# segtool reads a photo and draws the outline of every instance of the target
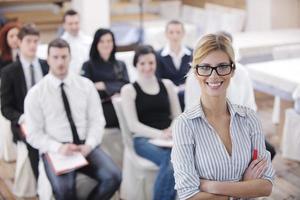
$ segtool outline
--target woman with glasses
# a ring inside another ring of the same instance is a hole
[[[228,38],[221,34],[208,34],[199,41],[194,51],[192,65],[192,69],[196,76],[199,85],[201,89],[201,95],[197,105],[187,110],[177,118],[172,129],[174,145],[172,149],[172,161],[174,169],[175,183],[175,187],[178,193],[180,199],[236,199],[251,198],[270,195],[272,189],[272,183],[274,179],[274,170],[271,165],[270,154],[266,149],[263,135],[261,125],[255,112],[249,108],[231,103],[226,97],[226,92],[231,79],[234,75],[235,69],[235,59],[231,42]]]

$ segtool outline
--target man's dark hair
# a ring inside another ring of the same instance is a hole
[[[181,25],[183,31],[185,31],[184,25],[181,21],[177,20],[171,20],[167,22],[165,29],[165,31],[167,31],[169,27],[169,25]]]
[[[63,18],[63,23],[64,23],[67,16],[71,16],[78,15],[78,12],[72,9],[71,9],[69,10],[68,10],[64,13]]]
[[[29,35],[32,35],[39,36],[40,34],[39,30],[36,28],[35,24],[24,24],[26,25],[22,26],[18,34],[18,37],[21,41],[25,36]]]
[[[48,49],[47,51],[49,56],[50,49],[51,47],[62,48],[68,48],[69,52],[71,53],[70,47],[68,43],[69,42],[67,42],[64,40],[60,38],[57,38],[53,40],[48,44]]]

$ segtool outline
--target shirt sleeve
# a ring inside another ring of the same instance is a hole
[[[171,81],[167,79],[162,79],[163,83],[165,86],[167,91],[170,104],[171,118],[174,119],[182,113],[181,109],[178,96],[176,91],[176,87]]]
[[[175,121],[173,128],[172,126],[173,140],[174,144],[172,148],[171,160],[173,165],[174,171],[175,184],[175,188],[177,191],[179,199],[186,199],[191,197],[200,192],[199,185],[200,187],[200,180],[199,175],[195,168],[194,145],[195,146],[193,133],[189,127],[186,120],[182,114]]]
[[[275,171],[272,165],[271,160],[270,151],[269,153],[266,149],[265,143],[265,139],[264,135],[262,131],[262,127],[260,121],[257,116],[257,115],[254,111],[249,109],[249,115],[248,113],[249,121],[249,125],[251,132],[251,137],[252,149],[257,149],[258,153],[258,158],[268,159],[267,160],[268,164],[267,169],[264,174],[262,178],[268,180],[273,184],[274,182],[275,175]]]
[[[41,152],[43,153],[50,152],[58,152],[58,150],[62,144],[47,134],[46,134],[44,130],[45,124],[44,118],[42,110],[41,105],[38,98],[39,95],[35,89],[34,87],[32,90],[30,90],[25,99],[24,105],[25,117],[25,122],[28,134],[26,137],[27,142],[37,149]]]
[[[4,117],[11,121],[12,123],[17,124],[20,117],[23,113],[19,112],[18,110],[14,108],[13,102],[15,101],[15,96],[13,90],[14,92],[13,86],[14,88],[12,79],[11,74],[8,70],[9,68],[8,69],[7,67],[2,70],[1,84],[1,111]]]
[[[106,124],[103,112],[103,109],[99,99],[99,95],[98,95],[97,91],[92,82],[89,81],[89,93],[88,98],[87,98],[89,102],[88,103],[87,115],[88,119],[87,121],[88,123],[87,127],[88,127],[87,133],[86,144],[92,146],[90,147],[94,148],[101,143],[103,137],[105,124]]]

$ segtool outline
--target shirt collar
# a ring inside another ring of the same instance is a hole
[[[72,72],[68,72],[67,76],[62,80],[58,78],[50,72],[49,72],[48,76],[50,81],[54,86],[55,87],[57,88],[60,87],[61,83],[65,83],[63,84],[67,86],[67,87],[71,85],[72,81]]]
[[[167,55],[173,56],[174,54],[171,50],[169,43],[168,45],[166,45],[163,49],[161,53],[161,56],[169,56]],[[179,55],[179,56],[184,57],[182,56],[186,55],[190,56],[192,52],[191,51],[191,50],[186,47],[183,45],[182,44],[181,49]]]
[[[202,103],[199,103],[199,104],[192,107],[186,111],[185,112],[187,116],[188,119],[194,119],[199,117],[203,119],[205,119],[206,118],[202,107]],[[246,111],[245,107],[239,105],[233,104],[227,99],[227,103],[228,107],[231,117],[233,117],[237,114],[241,116],[241,117],[245,117],[246,115]]]
[[[38,59],[39,58],[35,57],[32,62],[30,62],[24,58],[24,57],[21,53],[20,56],[20,61],[23,67],[27,67],[26,68],[30,66],[30,64],[33,64],[33,66],[38,66],[39,64]]]

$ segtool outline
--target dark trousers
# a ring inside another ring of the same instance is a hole
[[[184,101],[184,97],[185,91],[180,91],[179,90],[178,95],[180,106],[182,111],[184,111],[185,105]]]
[[[88,198],[90,200],[109,200],[119,188],[121,181],[121,171],[108,155],[104,151],[99,148],[95,148],[86,158],[89,163],[89,165],[68,173],[61,175],[57,176],[54,172],[52,168],[45,155],[41,155],[45,166],[45,170],[52,187],[54,195],[56,200],[76,200],[76,188],[75,186],[76,172],[81,172],[94,179],[99,183],[96,186],[89,195]]]
[[[28,150],[28,154],[31,165],[32,170],[34,175],[37,181],[39,173],[38,171],[39,157],[39,152],[38,150],[34,148],[26,142],[24,141],[26,145]]]
[[[104,115],[106,121],[106,125],[105,128],[118,128],[119,126],[119,124],[117,116],[115,111],[111,100],[110,101],[102,102],[102,106]]]
[[[272,161],[275,156],[276,154],[275,148],[266,140],[265,139],[266,151],[267,149],[270,153],[271,155],[271,159]]]

